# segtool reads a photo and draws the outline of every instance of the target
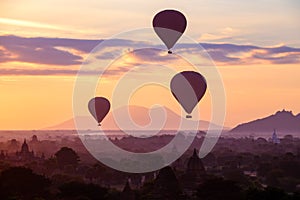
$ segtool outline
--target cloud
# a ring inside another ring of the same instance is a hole
[[[234,37],[238,37],[238,34],[240,34],[240,31],[236,29],[234,29],[230,27],[226,27],[224,28],[219,30],[218,33],[204,33],[200,36],[199,41],[214,42],[231,39]]]
[[[3,75],[39,75],[75,75],[77,74],[77,70],[59,69],[45,69],[41,70],[27,69],[0,69],[0,74]]]
[[[2,51],[0,51],[1,59],[0,57],[0,62],[15,61],[25,62],[32,63],[54,65],[77,65],[82,63],[84,58],[82,54],[88,53],[101,42],[104,40],[89,40],[77,39],[55,38],[43,38],[39,37],[35,38],[27,38],[10,35],[7,36],[0,36],[0,47],[2,47]],[[119,39],[113,39],[109,41],[108,45],[112,47],[129,46],[134,46],[143,45],[143,43],[138,43],[134,41]],[[6,55],[3,55],[3,49],[13,54],[18,55],[14,57],[10,57]],[[109,58],[113,55],[108,54],[102,56]],[[76,54],[71,50],[76,50],[77,52]]]
[[[63,75],[67,76],[72,75],[77,75],[78,71],[75,69],[56,69],[58,68],[50,69],[52,68],[46,69],[31,69],[17,68],[1,69],[0,67],[0,75],[7,76],[11,76],[11,75],[15,76],[24,75],[32,76],[37,75],[37,76],[52,75]],[[106,71],[103,74],[103,76],[118,76],[118,74],[122,74],[124,72],[129,71],[121,66],[120,68]],[[100,73],[102,73],[102,71],[88,70],[81,70],[81,75],[87,75],[96,76]]]
[[[77,65],[82,63],[83,59],[82,55],[76,55],[70,51],[59,49],[59,47],[63,47],[76,50],[85,53],[89,52],[100,41],[92,40],[64,39],[65,38],[26,38],[15,36],[10,35],[8,36],[0,36],[0,45],[3,47],[1,48],[17,56],[12,57],[6,56],[1,56],[0,62],[15,61],[33,63],[53,65]]]
[[[6,24],[10,25],[19,26],[35,28],[43,28],[47,29],[62,30],[62,28],[55,26],[47,24],[41,23],[30,21],[21,20],[6,18],[0,18],[0,24]]]
[[[0,63],[16,62],[34,64],[40,64],[41,68],[31,68],[28,65],[28,70],[21,67],[18,69],[7,68],[3,69],[4,63],[1,67],[0,74],[5,75],[56,75],[61,74],[74,75],[78,72],[73,68],[68,66],[80,66],[84,60],[85,55],[89,53],[96,46],[105,40],[66,39],[68,38],[44,38],[40,37],[34,38],[28,38],[10,35],[5,36],[0,36]],[[223,66],[259,64],[291,64],[300,63],[300,48],[295,48],[286,46],[268,47],[262,47],[251,45],[223,44],[208,43],[201,43],[202,46],[216,63]],[[177,58],[173,56],[169,56],[158,49],[158,45],[153,45],[153,48],[141,49],[130,53],[130,56],[124,57],[123,62],[120,62],[119,68],[124,71],[122,68],[151,62],[162,63],[175,62]],[[112,60],[116,54],[116,51],[120,51],[120,47],[143,47],[144,43],[130,40],[114,39],[107,42],[109,48],[97,55],[97,59],[105,59]],[[187,44],[181,43],[176,46],[178,53],[193,53],[198,48],[198,44]],[[224,34],[231,31],[229,28],[224,30]],[[118,73],[117,69],[113,69],[112,73]],[[89,70],[86,74],[92,73]],[[132,50],[129,48],[128,53]],[[62,69],[57,69],[59,67]]]
[[[275,47],[261,47],[250,45],[221,44],[215,44],[203,43],[202,45],[207,51],[214,61],[221,65],[236,65],[259,64],[263,64],[267,63],[272,64],[291,64],[300,63],[300,48],[293,48],[285,46]]]
[[[172,61],[174,61],[179,58],[175,56],[170,56],[168,55],[166,50],[163,50],[155,48],[148,48],[146,49],[141,49],[134,51],[133,52],[134,57],[136,57],[141,63],[146,62],[155,62],[166,63]]]

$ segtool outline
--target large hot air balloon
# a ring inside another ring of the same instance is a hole
[[[102,97],[95,97],[90,100],[88,104],[88,108],[91,114],[95,119],[98,123],[99,126],[101,126],[101,122],[107,114],[109,112],[110,108],[110,103],[106,98]]]
[[[173,95],[187,113],[186,118],[192,118],[191,115],[190,115],[194,108],[204,95],[206,91],[207,87],[207,84],[205,79],[200,73],[192,71],[184,71],[175,75],[172,79],[170,85],[171,91]]]
[[[164,10],[155,15],[152,22],[154,30],[161,40],[162,40],[169,50],[168,53],[172,53],[171,49],[184,32],[186,28],[187,24],[187,21],[185,17],[181,12],[174,10]]]

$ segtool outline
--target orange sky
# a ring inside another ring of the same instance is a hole
[[[231,53],[227,58],[240,58],[238,63],[216,60],[216,65],[223,79],[226,92],[227,106],[226,120],[225,125],[231,127],[243,122],[266,116],[283,109],[291,110],[295,113],[300,113],[300,75],[300,49],[290,49],[277,53],[274,49],[280,46],[300,47],[299,36],[300,26],[297,22],[300,14],[294,11],[299,5],[295,1],[295,5],[274,1],[274,7],[265,12],[261,7],[268,6],[263,3],[257,11],[250,8],[257,6],[258,2],[248,3],[238,3],[234,0],[230,3],[216,4],[216,1],[206,2],[191,1],[188,6],[178,1],[167,1],[163,3],[151,3],[143,5],[137,1],[129,8],[120,1],[107,2],[101,7],[97,1],[92,1],[88,4],[81,1],[75,3],[67,0],[68,10],[58,1],[4,1],[0,3],[0,36],[14,35],[26,40],[27,37],[86,39],[104,39],[125,30],[149,26],[153,16],[156,12],[170,5],[183,11],[188,15],[189,25],[186,34],[195,40],[211,43],[228,43],[242,45],[249,44],[272,49],[256,49]],[[88,53],[74,48],[66,47],[56,47],[51,51],[59,63],[55,64],[52,60],[35,60],[27,50],[31,48],[30,44],[22,44],[25,48],[5,43],[9,40],[0,39],[0,129],[38,129],[55,125],[72,117],[72,99],[74,83],[77,74],[69,72],[52,73],[61,70],[77,70]],[[154,86],[148,86],[137,91],[130,100],[131,104],[149,107],[158,103],[179,111],[178,103],[172,98],[170,91]],[[201,117],[205,120],[210,120],[210,98],[208,92],[200,104]],[[103,87],[108,89],[102,93],[109,95],[114,78],[112,77],[105,80]],[[64,65],[64,55],[76,63]],[[238,18],[230,12],[229,7],[240,14]],[[198,4],[203,12],[194,9]],[[273,11],[281,11],[271,18]],[[44,49],[34,49],[42,54]],[[229,15],[224,15],[218,11],[223,11]],[[126,23],[117,23],[126,19]],[[283,24],[280,30],[278,23]],[[77,55],[82,57],[76,60]],[[235,1],[236,7],[232,7]],[[160,96],[159,100],[154,97]],[[63,55],[61,50],[65,51]]]
[[[227,110],[226,125],[231,127],[239,123],[265,116],[273,113],[284,108],[288,110],[292,110],[296,113],[300,112],[300,108],[299,101],[300,95],[299,91],[300,81],[298,77],[300,70],[297,65],[280,66],[264,66],[219,67],[223,79],[226,91],[227,101]],[[2,94],[0,100],[0,111],[5,114],[0,115],[1,129],[37,129],[47,127],[61,122],[72,117],[72,98],[73,86],[75,77],[71,76],[1,76],[0,89]],[[132,98],[131,103],[136,105],[149,106],[156,104],[166,105],[170,107],[178,107],[177,102],[171,98],[170,92],[165,89],[153,90],[154,86],[147,88],[143,88],[137,92]],[[209,120],[210,114],[209,97],[207,94],[200,104],[201,116],[204,119]],[[155,99],[157,94],[164,94],[160,100]]]

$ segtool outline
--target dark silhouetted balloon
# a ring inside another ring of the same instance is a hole
[[[174,10],[164,10],[155,15],[152,22],[154,30],[161,40],[162,40],[169,50],[168,53],[172,53],[170,50],[185,31],[187,25],[187,21],[185,17],[181,12]]]
[[[180,104],[188,114],[191,114],[194,108],[204,95],[206,91],[207,87],[207,84],[205,78],[199,73],[192,71],[184,71],[175,75],[172,79],[170,84],[171,90],[173,95]],[[187,115],[186,118],[191,118],[191,115]]]
[[[90,100],[88,104],[88,108],[91,114],[96,120],[97,121],[99,126],[101,126],[101,122],[107,114],[109,112],[110,108],[110,103],[106,98],[102,97],[95,97]]]

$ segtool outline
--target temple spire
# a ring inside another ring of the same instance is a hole
[[[194,148],[193,153],[193,157],[198,157],[196,148]]]
[[[272,142],[275,144],[279,144],[280,142],[280,141],[277,136],[276,131],[276,130],[275,128],[272,136]]]

